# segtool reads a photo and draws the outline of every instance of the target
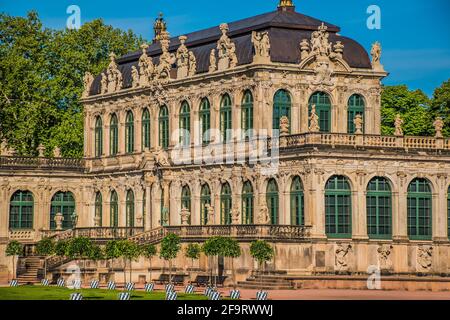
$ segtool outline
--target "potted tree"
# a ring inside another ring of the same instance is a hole
[[[12,257],[13,271],[13,279],[15,279],[16,275],[16,268],[15,264],[16,256],[18,257],[23,252],[23,248],[22,244],[15,240],[9,242],[6,249],[6,256],[10,256]]]
[[[195,243],[190,243],[185,249],[185,257],[189,259],[191,259],[192,263],[191,268],[191,272],[194,266],[194,260],[198,260],[200,258],[201,248],[199,244]]]
[[[47,275],[47,257],[53,255],[55,252],[55,242],[50,238],[42,238],[36,245],[36,253],[41,256],[44,256],[44,279],[46,279]]]
[[[172,259],[176,258],[177,255],[181,248],[180,241],[180,239],[178,235],[171,233],[170,233],[164,237],[161,242],[160,255],[160,257],[169,262],[169,284],[173,283],[172,282]]]
[[[271,247],[269,243],[263,240],[256,240],[251,243],[250,248],[250,253],[253,258],[258,262],[258,269],[262,269],[261,278],[261,291],[263,286],[262,279],[262,275],[264,272],[264,263],[272,259],[274,255],[274,251],[272,247]]]
[[[233,281],[233,288],[236,289],[236,282],[234,266],[234,259],[240,257],[241,255],[241,249],[237,240],[230,238],[224,238],[222,243],[223,243],[221,250],[221,256],[230,258],[231,262],[232,275]]]
[[[218,236],[214,236],[206,240],[202,247],[202,250],[204,253],[208,258],[208,263],[210,271],[210,285],[213,285],[213,269],[214,257],[218,257],[221,253],[221,249],[223,244],[223,237]]]
[[[68,257],[74,259],[83,261],[83,268],[82,273],[83,281],[85,280],[86,260],[90,257],[92,250],[93,245],[91,239],[84,237],[77,237],[70,240],[69,241],[67,246],[66,253]]]
[[[125,259],[129,261],[129,274],[130,278],[129,281],[132,282],[132,262],[138,259],[141,255],[141,248],[134,242],[127,240],[123,240],[124,242],[124,247],[123,255]]]
[[[145,258],[149,259],[149,265],[150,263],[149,269],[150,283],[152,280],[152,259],[157,253],[157,249],[155,245],[153,244],[142,245],[142,253]]]
[[[113,267],[114,261],[114,259],[120,258],[121,256],[121,252],[117,240],[111,240],[106,243],[106,245],[104,251],[105,255],[105,259],[109,259],[110,261],[110,271],[114,271]]]

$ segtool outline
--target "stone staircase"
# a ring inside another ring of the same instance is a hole
[[[253,274],[248,278],[244,281],[238,281],[238,287],[245,289],[252,289],[275,290],[285,290],[294,289],[294,285],[292,281],[288,279],[286,271],[273,271],[269,272],[265,272],[264,274],[257,273]]]
[[[39,257],[29,257],[25,258],[22,259],[25,259],[24,266],[18,273],[17,279],[19,284],[35,284],[40,282],[39,278],[38,277],[38,272],[40,268],[41,264],[41,258]]]

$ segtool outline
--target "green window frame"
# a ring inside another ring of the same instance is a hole
[[[279,223],[279,192],[277,183],[274,179],[270,179],[268,182],[266,192],[266,198],[267,208],[268,208],[271,221],[271,224],[276,225],[280,224]]]
[[[117,155],[118,151],[118,120],[116,114],[112,114],[110,122],[110,155],[113,156]]]
[[[367,232],[370,239],[392,239],[392,194],[390,184],[387,178],[379,177],[373,177],[370,181],[367,187],[366,198],[367,226]]]
[[[144,150],[151,147],[151,130],[150,113],[147,107],[143,110],[142,119],[142,149]]]
[[[118,209],[118,195],[116,191],[114,189],[111,193],[110,198],[110,226],[115,228],[119,226],[119,222],[118,220],[119,216]]]
[[[253,96],[250,90],[246,90],[243,97],[241,107],[241,128],[243,132],[243,138],[250,138],[253,134],[252,135],[253,127]]]
[[[10,201],[9,222],[9,229],[33,229],[34,209],[34,197],[31,191],[23,191],[19,190],[14,193],[11,197]]]
[[[290,199],[291,207],[290,205],[291,213],[291,225],[304,225],[304,198],[303,185],[301,180],[299,176],[295,176],[292,180],[290,191]]]
[[[324,92],[316,92],[310,97],[309,102],[309,109],[308,114],[311,115],[312,105],[316,104],[316,112],[319,118],[319,126],[321,132],[331,132],[331,102],[330,98],[328,94]]]
[[[95,142],[95,156],[97,157],[101,157],[103,153],[103,125],[102,118],[99,116],[96,117],[94,133],[95,137],[94,136]]]
[[[326,235],[330,238],[351,238],[352,232],[352,208],[351,189],[347,178],[343,176],[333,176],[327,181],[325,189],[325,227]]]
[[[169,147],[169,115],[167,106],[163,105],[160,109],[159,114],[159,144],[161,148],[166,149]]]
[[[221,224],[226,225],[230,225],[232,222],[231,216],[232,202],[231,186],[227,183],[222,184],[220,199],[221,220]]]
[[[199,117],[201,133],[201,140],[203,145],[208,145],[210,142],[210,117],[211,119],[210,110],[210,104],[208,99],[207,98],[203,98],[200,105],[199,112]]]
[[[364,99],[361,95],[357,94],[354,94],[349,98],[348,103],[348,112],[347,110],[348,122],[347,131],[350,135],[351,134],[355,133],[355,130],[354,119],[357,114],[361,115],[364,122],[364,114],[365,106]],[[364,124],[363,126],[363,134],[364,132]]]
[[[96,217],[100,217],[99,223],[99,227],[102,227],[103,213],[102,215],[103,209],[102,205],[103,205],[101,192],[96,192],[95,197],[95,215]]]
[[[208,222],[208,215],[207,204],[211,206],[211,193],[209,185],[205,183],[206,184],[202,185],[201,191],[200,202],[200,208],[201,212],[200,213],[201,219],[200,224],[205,226]]]
[[[189,210],[190,213],[191,211],[191,194],[189,186],[188,187],[187,185],[182,188],[181,197],[181,209],[185,208]],[[188,220],[188,223],[190,226],[191,222],[191,215]]]
[[[126,226],[129,227],[134,227],[135,221],[134,223],[135,217],[135,202],[134,193],[131,189],[127,191],[126,198]]]
[[[62,191],[56,193],[53,197],[51,201],[50,220],[50,229],[52,230],[56,229],[56,223],[54,220],[56,213],[62,213],[64,219],[62,225],[63,230],[69,229],[73,227],[72,216],[75,211],[75,200],[73,194],[70,192],[60,192]]]
[[[179,141],[182,146],[185,147],[190,145],[190,107],[187,101],[184,101],[181,106],[180,110],[179,125],[180,132]]]
[[[288,91],[281,89],[276,92],[274,96],[273,115],[273,130],[280,130],[280,118],[286,115],[291,123],[291,109],[292,105],[290,93]],[[290,130],[291,125],[288,129]]]
[[[128,111],[126,115],[125,130],[125,138],[126,148],[125,150],[127,154],[130,154],[134,152],[134,117],[132,111]]]
[[[408,187],[407,200],[407,205],[408,235],[410,240],[432,240],[432,194],[430,184],[427,179],[417,178],[412,180]]]
[[[254,224],[254,198],[253,189],[252,185],[250,181],[248,181],[244,183],[242,190],[242,224]]]
[[[220,108],[220,130],[221,134],[222,142],[226,143],[230,141],[232,136],[232,114],[231,99],[229,95],[228,94],[224,94],[221,99]]]

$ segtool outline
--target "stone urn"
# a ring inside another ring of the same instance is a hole
[[[56,212],[54,219],[56,226],[56,230],[61,230],[63,229],[62,226],[64,219],[64,217],[62,213],[58,212],[57,214]]]

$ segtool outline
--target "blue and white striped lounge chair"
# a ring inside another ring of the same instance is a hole
[[[64,287],[65,285],[65,280],[63,278],[59,278],[57,281],[57,284],[55,284],[59,287]]]
[[[174,290],[174,285],[172,284],[167,284],[165,287],[166,294],[168,292],[173,292]]]
[[[267,300],[268,297],[268,293],[264,291],[258,291],[256,295],[256,300]]]
[[[80,279],[76,279],[74,280],[73,280],[72,284],[75,290],[76,289],[80,289],[82,284],[82,281]]]
[[[207,286],[209,287],[205,288],[204,293],[205,296],[209,297],[210,293],[213,291],[215,291],[215,289],[211,287]]]
[[[240,299],[240,291],[238,290],[231,290],[230,293],[230,298],[236,300]]]
[[[49,286],[49,280],[47,279],[42,279],[41,284],[43,286]]]
[[[214,291],[210,293],[209,299],[212,300],[221,300],[221,296],[220,292],[216,291]]]
[[[177,300],[177,292],[173,291],[168,291],[170,292],[166,292],[166,300]]]
[[[192,284],[188,284],[190,285],[186,286],[185,291],[186,294],[193,294],[195,292],[195,288]]]
[[[10,281],[10,287],[17,287],[18,285],[18,280],[14,279]]]
[[[131,282],[127,282],[129,283],[126,283],[125,288],[126,291],[133,291],[135,288],[135,284]]]
[[[79,300],[83,300],[83,297],[81,293],[72,293],[70,296],[70,300],[74,300],[78,301]]]
[[[120,294],[119,292],[118,299],[119,300],[130,300],[130,296],[131,296],[129,292],[121,292]]]
[[[90,288],[93,289],[98,289],[99,287],[99,281],[97,280],[92,280],[90,283]]]
[[[116,290],[116,285],[114,281],[109,281],[107,284],[107,290]]]
[[[154,289],[154,283],[146,283],[144,288],[146,292],[152,292]]]

